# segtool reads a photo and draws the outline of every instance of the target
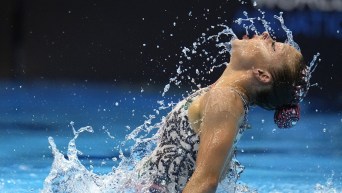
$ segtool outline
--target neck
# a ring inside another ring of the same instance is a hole
[[[229,63],[228,65],[223,73],[220,78],[216,81],[215,86],[230,87],[232,87],[237,90],[241,93],[245,95],[247,99],[250,104],[254,103],[254,99],[255,99],[257,85],[252,75],[252,70],[236,70],[230,67]]]

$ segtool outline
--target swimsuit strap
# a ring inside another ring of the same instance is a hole
[[[244,105],[245,113],[245,114],[248,113],[249,109],[248,99],[247,101],[246,97],[247,98],[245,94],[242,93],[233,87],[229,87],[230,89],[239,95]]]
[[[209,87],[202,88],[191,94],[186,98],[186,101],[184,105],[183,106],[184,109],[187,110],[188,110],[189,107],[193,101],[194,98],[202,94],[203,93],[208,91],[211,87],[212,86],[207,86]]]
[[[247,127],[249,127],[247,123],[247,115],[249,111],[249,105],[246,95],[243,93],[242,93],[235,88],[230,86],[229,88],[233,91],[239,95],[244,105],[244,109],[245,113],[244,118],[244,125]]]

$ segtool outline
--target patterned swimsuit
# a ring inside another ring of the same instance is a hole
[[[156,149],[152,153],[149,158],[144,164],[144,170],[148,171],[153,180],[153,185],[149,190],[149,192],[159,193],[160,192],[181,192],[192,175],[195,169],[195,164],[200,140],[198,135],[190,126],[188,119],[188,108],[194,98],[209,90],[211,87],[206,87],[194,93],[176,105],[176,107],[164,118],[163,123],[159,131],[159,141]],[[236,164],[240,164],[234,159],[232,159],[229,174],[228,172],[228,177],[233,177],[237,178]],[[244,103],[245,112],[244,123],[247,121],[246,116],[248,109],[248,105],[243,96],[238,91],[234,90],[236,92],[240,95]],[[234,146],[246,128],[241,127],[234,143]]]

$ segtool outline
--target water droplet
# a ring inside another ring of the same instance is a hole
[[[195,43],[189,45],[189,49],[181,46],[182,52],[179,56],[179,64],[173,73],[174,77],[170,78],[168,83],[164,88],[163,96],[169,89],[171,84],[181,87],[180,80],[189,81],[200,89],[202,85],[197,83],[197,81],[208,81],[202,75],[210,74],[216,68],[221,66],[215,62],[220,62],[219,57],[216,61],[217,55],[228,55],[231,49],[231,45],[230,43],[232,39],[237,38],[232,29],[222,24],[223,25],[212,26],[206,29],[205,33],[202,33]],[[271,24],[265,20],[264,12],[259,10],[262,16],[253,18],[249,17],[247,12],[243,12],[245,17],[239,18],[234,22],[239,24],[242,29],[253,33],[258,34],[256,26],[253,25],[257,23],[263,25],[266,31],[273,32],[272,36],[276,36],[269,25]],[[126,138],[126,139],[135,141],[137,143],[141,138],[145,140],[144,135],[145,132],[149,133],[152,129],[156,129],[153,123],[153,119],[157,117],[144,115],[145,121],[143,125],[138,127],[132,127],[132,130],[128,125],[124,129],[127,133],[130,129],[131,133]],[[129,160],[125,158],[122,148],[126,154],[129,150],[125,147],[129,144],[123,142],[115,147],[114,147],[113,151],[120,151],[119,155],[111,159],[118,164],[123,164],[122,167],[113,167],[114,169],[124,169]],[[160,113],[161,115],[164,109],[169,109],[175,105],[175,103],[161,100],[156,102],[159,104],[158,108],[153,109],[156,116]],[[205,66],[204,70],[201,66],[192,67],[187,66],[187,60],[196,59],[200,57],[203,61],[208,60],[208,64],[212,66]],[[205,50],[208,48],[202,47],[209,43],[214,43],[219,50],[220,51],[216,54],[211,50]],[[222,31],[215,35],[208,37],[211,33],[211,29],[217,29],[223,27]],[[257,0],[248,1],[238,0],[243,4],[251,3],[255,6],[258,6],[256,2]],[[54,154],[59,152],[49,138],[50,148],[54,149]],[[175,36],[170,32],[162,30],[162,33],[166,36]],[[198,77],[194,78],[186,73],[195,71]],[[176,26],[178,23],[170,21],[169,27]],[[192,13],[190,10],[188,20],[196,19],[198,18],[192,18]],[[146,49],[147,44],[142,42],[141,49]],[[115,100],[113,105],[118,106],[121,101],[119,99],[117,103]],[[151,47],[155,46],[158,48],[162,46],[151,43]],[[260,119],[261,123],[264,124],[266,120]],[[107,110],[102,107],[98,107],[99,110]],[[161,184],[169,184],[165,181],[162,181]],[[278,129],[273,129],[272,132],[275,133]],[[131,101],[132,103],[136,100],[134,97]],[[245,152],[245,150],[241,148],[240,152]],[[184,151],[178,150],[180,153],[184,154]],[[170,58],[170,54],[165,60],[166,61]],[[144,148],[149,146],[143,143]],[[135,110],[132,110],[132,115],[134,115]],[[140,92],[144,92],[142,86]],[[208,9],[204,16],[205,18],[208,11]],[[150,79],[150,83],[155,80]],[[254,136],[249,137],[254,140]],[[307,144],[305,148],[310,148]],[[165,69],[160,71],[167,72]],[[225,62],[222,66],[227,65]],[[315,112],[319,112],[317,108]],[[131,180],[134,182],[134,179],[128,179]],[[0,187],[1,185],[1,178],[0,180]],[[178,22],[180,20],[174,20]],[[123,103],[121,106],[125,106]],[[106,163],[104,161],[100,163]],[[77,150],[76,147],[73,149]]]

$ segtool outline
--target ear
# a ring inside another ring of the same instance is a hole
[[[257,69],[253,69],[253,74],[256,79],[262,83],[267,84],[269,84],[273,82],[272,77],[270,73],[266,70],[261,69],[259,68],[255,68]]]

